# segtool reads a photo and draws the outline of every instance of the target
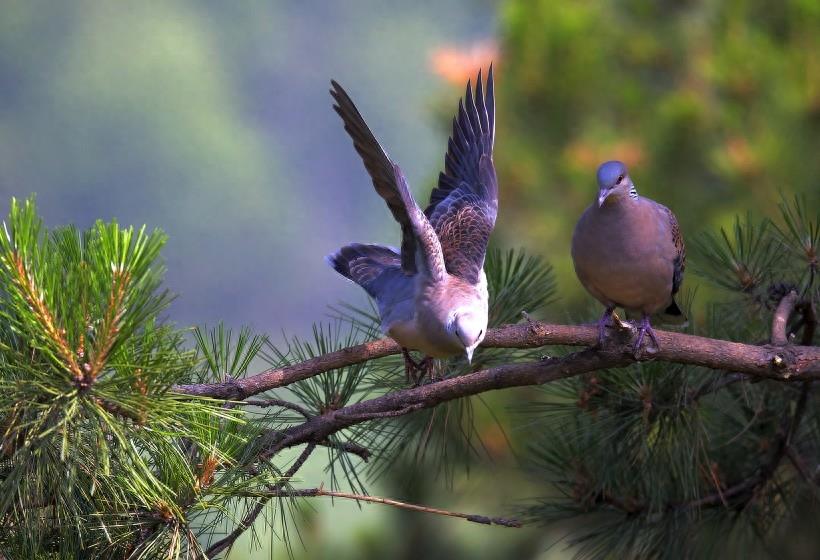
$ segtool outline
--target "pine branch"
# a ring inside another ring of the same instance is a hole
[[[661,348],[650,357],[654,360],[701,366],[717,370],[745,373],[756,377],[787,381],[797,381],[820,378],[820,348],[804,346],[777,347],[769,345],[758,346],[679,333],[655,330]],[[226,399],[242,399],[272,389],[288,385],[328,371],[402,352],[400,348],[392,339],[384,338],[335,351],[286,367],[271,369],[246,378],[222,383],[178,385],[173,389],[180,393]],[[489,331],[482,346],[493,348],[535,348],[548,345],[593,346],[597,343],[597,328],[590,325],[561,325],[533,321],[525,323],[504,326]],[[638,361],[631,354],[631,342],[615,334],[608,337],[606,349],[594,351],[617,360],[605,362],[601,367],[622,367]]]
[[[241,400],[268,390],[288,385],[328,371],[398,353],[400,349],[392,339],[384,338],[346,348],[309,359],[293,365],[280,368],[272,368],[255,375],[241,379],[232,379],[222,383],[178,385],[174,387],[177,392],[199,396],[206,396],[217,398]]]
[[[519,528],[523,525],[520,521],[513,519],[462,513],[404,502],[388,498],[345,492],[327,490],[321,487],[311,489],[283,490],[267,493],[265,497],[276,498],[315,497],[326,497],[339,498],[386,505],[408,510],[460,518],[471,522],[489,525],[498,525],[508,527]]]
[[[119,332],[119,325],[124,311],[123,306],[132,276],[126,271],[116,267],[113,274],[111,291],[108,298],[108,303],[102,324],[102,335],[95,350],[88,363],[88,367],[83,379],[84,384],[93,383],[101,372],[105,365]]]
[[[666,511],[684,511],[710,507],[732,507],[739,511],[756,495],[756,491],[772,479],[784,458],[790,457],[792,439],[802,421],[811,387],[811,382],[807,381],[802,385],[792,416],[784,421],[784,428],[777,439],[774,452],[768,461],[761,465],[748,477],[724,489],[718,488],[716,492],[694,500],[678,503],[671,503],[666,506]],[[648,504],[629,498],[621,498],[602,492],[596,498],[595,502],[608,504],[630,515],[645,513],[649,511]]]
[[[71,373],[77,383],[84,378],[84,374],[65,336],[65,331],[57,326],[55,319],[45,302],[40,291],[29,274],[21,256],[15,250],[11,255],[13,269],[16,274],[15,279],[22,293],[47,335],[55,345],[64,365]]]

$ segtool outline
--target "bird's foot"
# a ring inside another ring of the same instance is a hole
[[[436,363],[434,358],[427,356],[419,364],[419,375],[415,382],[415,386],[421,386],[424,382],[425,378],[432,382],[438,381],[440,377],[437,372]]]
[[[607,307],[598,322],[598,347],[603,347],[605,340],[605,330],[607,326],[608,322],[611,317],[615,316],[614,311],[614,307]],[[617,320],[620,322],[620,319]]]
[[[405,369],[406,381],[408,385],[416,386],[420,386],[426,377],[432,381],[434,378],[435,364],[434,359],[428,356],[417,362],[411,357],[409,351],[405,348],[401,348],[405,363]]]
[[[647,352],[654,353],[660,348],[655,334],[651,326],[648,314],[644,315],[638,327],[638,336],[633,349],[633,354],[636,359],[640,357],[642,348],[642,344],[646,334],[648,335],[651,341],[652,345],[647,347]]]
[[[406,383],[409,385],[412,379],[414,385],[417,384],[417,374],[420,368],[420,363],[416,362],[411,356],[407,348],[402,348],[402,354],[404,359]]]

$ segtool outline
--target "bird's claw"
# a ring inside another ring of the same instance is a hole
[[[610,318],[617,317],[614,312],[614,307],[607,307],[598,322],[598,341],[597,345],[599,348],[603,348],[605,344],[607,323]],[[620,319],[617,319],[619,323],[620,323]]]
[[[418,362],[412,359],[407,349],[403,347],[402,352],[405,362],[405,372],[407,384],[416,387],[421,386],[425,378],[429,378],[432,382],[435,368],[434,359],[428,356]]]
[[[648,316],[644,315],[638,327],[638,336],[633,348],[633,356],[637,359],[639,359],[644,349],[647,354],[653,354],[657,353],[660,347],[653,329],[652,328]],[[646,335],[648,335],[652,343],[645,348],[642,348],[642,344]]]

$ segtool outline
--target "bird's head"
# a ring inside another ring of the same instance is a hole
[[[607,161],[598,168],[597,175],[597,180],[599,189],[598,200],[598,206],[602,207],[607,200],[616,200],[626,196],[637,196],[634,184],[628,173],[626,165],[619,161]]]
[[[482,312],[470,309],[459,309],[454,314],[452,320],[448,326],[451,333],[455,335],[460,346],[463,347],[467,360],[471,363],[473,353],[475,349],[482,341],[486,333],[487,323],[488,318],[486,312]]]

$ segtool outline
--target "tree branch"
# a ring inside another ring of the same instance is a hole
[[[301,489],[288,491],[282,490],[266,494],[266,497],[286,498],[303,497],[332,497],[388,505],[402,509],[453,517],[461,518],[471,522],[489,525],[498,525],[508,527],[519,528],[523,525],[520,521],[513,519],[462,513],[436,508],[418,505],[387,498],[344,492],[326,490],[322,487],[309,489]]]
[[[820,348],[809,346],[758,346],[679,333],[655,330],[661,348],[650,357],[655,360],[701,366],[713,369],[744,373],[752,376],[785,381],[797,381],[820,378]],[[331,370],[399,353],[401,348],[391,339],[383,338],[328,353],[293,365],[271,369],[246,378],[221,383],[178,385],[172,388],[179,393],[217,398],[240,400],[265,391],[290,384]],[[590,325],[559,325],[533,321],[524,323],[504,326],[489,331],[482,346],[500,348],[535,348],[548,345],[593,346],[597,344],[597,327]],[[631,354],[631,340],[627,340],[621,332],[608,334],[606,348],[592,351],[605,358],[600,367],[622,367],[637,361]]]
[[[260,456],[264,460],[283,449],[309,442],[324,440],[330,435],[353,425],[379,418],[394,417],[425,408],[431,408],[443,402],[499,389],[541,384],[591,371],[627,365],[633,360],[627,355],[615,352],[588,349],[562,358],[547,359],[535,362],[505,365],[416,387],[393,392],[315,416],[302,424],[287,428],[279,432],[269,433],[261,443],[263,451]]]
[[[797,302],[798,295],[796,291],[792,290],[782,298],[777,307],[773,316],[771,331],[771,343],[776,346],[785,346],[788,342],[787,324]]]

